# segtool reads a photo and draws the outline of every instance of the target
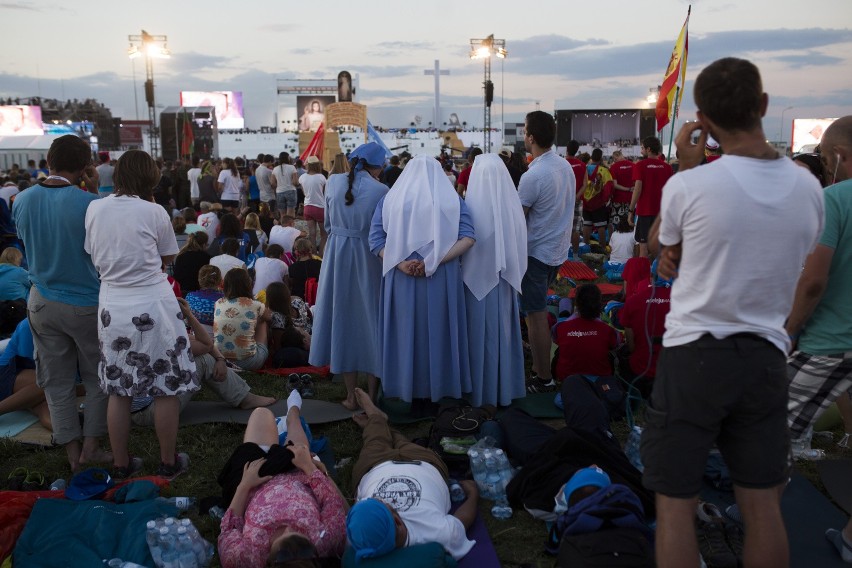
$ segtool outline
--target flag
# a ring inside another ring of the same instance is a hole
[[[390,158],[393,154],[391,151],[383,141],[375,129],[370,121],[368,119],[367,126],[367,142],[375,142],[383,148],[385,152],[386,158]]]
[[[691,5],[688,10],[687,18],[681,30],[671,56],[660,90],[656,106],[656,113],[657,130],[660,131],[669,123],[671,119],[676,118],[676,109],[679,105],[683,94],[687,64],[688,46],[688,27]],[[677,90],[678,80],[680,84]],[[673,108],[675,114],[673,118]]]
[[[309,156],[316,156],[321,160],[323,159],[324,139],[325,132],[324,123],[320,123],[313,137],[300,157],[300,158],[304,164]]]
[[[194,134],[192,128],[191,122],[184,107],[183,112],[182,139],[181,146],[181,157],[185,156],[189,156],[191,157],[194,152]]]

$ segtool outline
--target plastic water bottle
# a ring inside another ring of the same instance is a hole
[[[486,488],[485,481],[485,466],[482,454],[477,450],[470,450],[468,454],[470,459],[470,465],[473,477],[478,486],[479,492],[484,497],[486,496],[485,492]]]
[[[514,475],[514,471],[509,462],[508,458],[502,449],[495,449],[495,457],[498,463],[498,467],[501,476],[504,492]]]
[[[505,495],[502,479],[497,459],[492,451],[488,449],[484,451],[484,460],[486,472],[485,484],[486,486],[486,498],[496,501]]]
[[[209,509],[209,516],[215,520],[220,521],[224,517],[225,511],[222,507],[218,506],[214,506]]]
[[[449,479],[449,486],[451,501],[455,503],[462,502],[465,498],[465,494],[464,490],[461,486],[458,481],[454,479]]]
[[[159,546],[159,528],[156,521],[152,520],[147,522],[146,527],[146,541],[155,564],[158,566],[162,563],[162,557],[161,559],[162,552]]]
[[[104,561],[109,568],[146,568],[139,564],[133,562],[125,561],[119,558],[114,558],[107,561],[107,560]]]
[[[193,543],[192,539],[187,533],[187,528],[184,526],[180,526],[177,530],[177,535],[178,533],[176,548],[179,556],[179,564],[180,568],[198,568],[198,564],[196,555],[193,549]]]
[[[504,520],[511,518],[513,514],[513,511],[504,495],[496,501],[491,510],[492,516],[497,519]]]
[[[625,452],[626,456],[632,465],[641,472],[644,470],[640,454],[640,443],[642,431],[641,427],[637,426],[634,426],[629,435],[625,447]]]
[[[164,525],[159,530],[158,544],[161,551],[161,562],[158,566],[161,568],[179,568],[179,557],[175,548],[176,542],[175,535],[170,532],[175,523],[173,518],[167,518]]]
[[[197,501],[194,497],[173,497],[169,498],[159,497],[158,496],[157,501],[168,503],[177,507],[180,511],[184,512],[189,510],[195,508]]]
[[[65,490],[67,483],[63,478],[58,478],[50,485],[49,489],[53,491]]]

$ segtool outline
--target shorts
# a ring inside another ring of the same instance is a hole
[[[254,355],[245,359],[239,360],[234,360],[233,362],[242,369],[251,371],[260,369],[264,366],[269,354],[267,345],[260,343],[256,343],[256,350]]]
[[[575,202],[574,212],[573,229],[574,232],[578,232],[584,223],[582,212],[582,202],[578,197]]]
[[[236,448],[217,477],[217,481],[222,488],[223,499],[226,503],[225,507],[229,505],[242,478],[244,467],[248,463],[260,459],[268,460],[260,467],[259,474],[263,476],[285,473],[296,469],[292,463],[293,455],[290,451],[277,444],[269,447],[261,446],[252,442],[245,442]]]
[[[647,243],[650,230],[656,219],[656,215],[651,216],[638,216],[635,225],[634,238],[637,243]]]
[[[560,266],[551,266],[546,264],[535,258],[530,256],[528,259],[528,266],[521,283],[520,311],[525,314],[545,311],[547,309],[546,302],[549,287],[555,279]]]
[[[583,226],[593,226],[596,228],[602,228],[607,226],[609,221],[609,213],[606,206],[605,206],[592,210],[585,210],[582,212]]]
[[[235,200],[221,200],[220,202],[223,208],[228,208],[235,209],[239,207],[239,201]]]
[[[689,344],[664,348],[660,354],[651,397],[646,412],[646,425],[641,442],[641,457],[644,465],[643,486],[658,493],[677,498],[694,498],[702,487],[705,465],[710,451],[716,443],[730,471],[733,484],[746,488],[772,488],[788,480],[790,465],[790,445],[787,427],[787,372],[785,355],[771,343],[756,335],[742,333],[719,339],[707,334]]]
[[[788,408],[788,421],[792,440],[798,440],[804,437],[808,429],[812,427],[823,412],[840,396],[852,387],[852,352],[819,355],[806,353],[802,351],[794,351],[788,360],[789,403]]]
[[[324,209],[320,207],[310,205],[306,205],[304,208],[304,219],[307,221],[312,220],[320,224],[324,224]]]
[[[295,209],[297,202],[297,193],[294,189],[290,191],[276,193],[277,202],[282,209]]]

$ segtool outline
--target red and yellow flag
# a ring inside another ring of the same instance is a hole
[[[687,18],[681,30],[671,56],[661,87],[659,96],[656,105],[656,113],[657,130],[661,131],[676,115],[676,109],[679,105],[683,94],[687,66],[688,44],[688,27],[691,5],[688,10]],[[677,90],[678,81],[681,87]]]

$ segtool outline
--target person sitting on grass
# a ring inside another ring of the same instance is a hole
[[[224,296],[215,305],[213,330],[216,348],[227,358],[243,369],[253,371],[262,368],[268,356],[268,323],[271,318],[271,312],[260,302],[253,298],[251,277],[245,269],[236,268],[229,271],[224,278]]]
[[[633,231],[629,224],[626,216],[620,219],[616,228],[616,232],[611,236],[609,244],[611,248],[610,257],[608,261],[604,263],[604,269],[609,279],[620,279],[626,263],[633,255],[636,242],[633,235]]]
[[[276,402],[275,398],[257,395],[250,392],[250,387],[237,373],[227,367],[225,357],[217,350],[211,337],[205,328],[194,316],[186,300],[178,299],[181,310],[189,329],[190,350],[194,356],[198,378],[224,401],[234,408],[249,409],[268,406]],[[131,421],[135,426],[154,426],[154,412],[153,397],[135,397],[131,405]],[[195,393],[181,393],[178,397],[181,412],[186,408]]]
[[[270,350],[274,367],[299,367],[308,365],[308,356],[311,344],[311,335],[303,329],[294,323],[294,318],[300,315],[293,306],[289,288],[282,282],[273,282],[266,289],[265,302],[271,313],[269,340]]]
[[[236,268],[245,269],[247,264],[237,257],[240,247],[238,239],[228,238],[221,245],[221,254],[212,257],[209,262],[212,265],[217,267],[221,272],[223,276],[232,269]],[[208,247],[208,255],[210,249]]]
[[[40,424],[49,430],[53,430],[44,392],[36,383],[33,336],[27,318],[20,321],[0,358],[0,415],[19,410],[27,410],[37,416]]]
[[[366,414],[352,416],[362,429],[363,448],[352,470],[352,483],[356,489],[356,503],[349,512],[346,523],[347,536],[357,559],[382,556],[398,548],[437,541],[457,560],[461,559],[473,548],[475,541],[467,540],[466,531],[473,523],[477,514],[478,492],[476,484],[471,479],[460,482],[468,498],[453,514],[449,513],[451,504],[448,486],[448,472],[446,464],[431,450],[411,442],[398,432],[390,429],[386,414],[379,410],[364,390],[355,388],[356,401]]]
[[[318,558],[340,557],[346,544],[346,502],[331,479],[324,465],[310,453],[308,440],[300,420],[301,395],[295,389],[288,398],[287,427],[287,441],[285,446],[279,445],[279,434],[274,414],[266,408],[258,408],[252,414],[247,425],[242,445],[236,448],[218,477],[228,507],[221,522],[221,531],[218,541],[218,551],[223,568],[259,568],[269,565],[281,565],[290,560],[300,560],[299,566],[316,566]]]
[[[293,246],[295,261],[289,268],[290,288],[292,295],[305,299],[305,285],[308,279],[314,278],[318,281],[320,276],[322,261],[314,257],[315,248],[312,242],[306,238],[300,238],[295,241]]]
[[[31,285],[28,272],[21,267],[23,256],[20,250],[14,247],[7,247],[0,254],[0,301],[5,300],[12,300],[20,298],[28,299]]]
[[[209,335],[213,338],[213,329],[215,302],[224,297],[221,289],[222,281],[222,274],[218,267],[210,265],[205,265],[198,272],[198,291],[186,293],[186,299],[190,306],[193,315],[202,325]]]

